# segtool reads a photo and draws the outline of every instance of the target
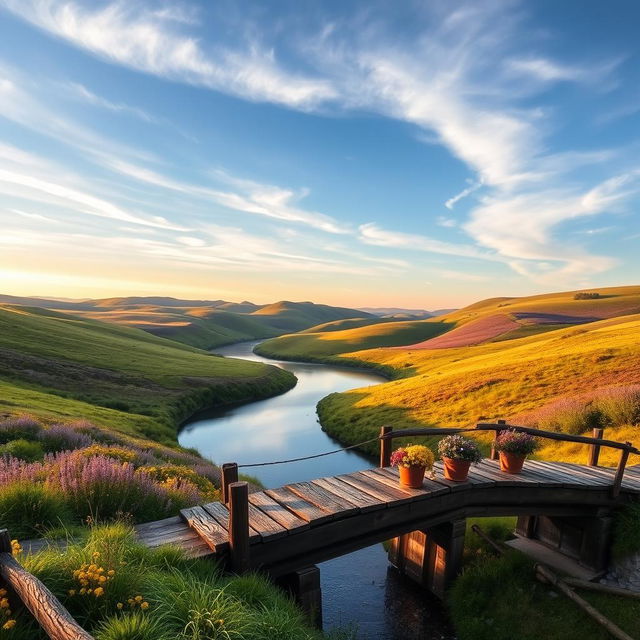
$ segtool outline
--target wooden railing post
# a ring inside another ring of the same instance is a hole
[[[12,555],[10,536],[6,529],[1,529],[0,534],[0,578],[4,584],[10,587],[17,597],[30,612],[46,634],[52,640],[95,640],[92,636],[79,625],[61,603],[40,580],[26,570]]]
[[[611,491],[611,495],[615,498],[619,495],[627,461],[630,454],[630,449],[622,449],[620,457],[619,462],[614,480]],[[625,443],[630,447],[633,445],[629,442]]]
[[[229,486],[230,484],[238,481],[238,467],[237,463],[224,463],[222,466],[222,476],[221,481],[222,499],[222,503],[229,504]]]
[[[249,549],[249,526],[248,503],[248,482],[234,482],[229,485],[229,528],[230,562],[232,571],[238,574],[242,574],[248,572],[250,566]]]
[[[490,458],[493,460],[498,460],[499,456],[498,452],[496,448],[496,443],[500,435],[500,430],[495,430],[491,449]],[[506,421],[502,419],[497,420],[497,424],[503,425],[506,424]]]
[[[599,457],[600,453],[600,445],[594,444],[590,446],[590,450],[588,464],[590,466],[598,466]],[[602,428],[593,428],[592,434],[594,438],[602,439],[604,431]]]
[[[380,432],[380,468],[390,467],[390,463],[392,443],[392,439],[383,437],[392,432],[392,426],[382,426]]]

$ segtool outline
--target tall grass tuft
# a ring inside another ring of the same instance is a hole
[[[142,612],[132,612],[119,616],[113,616],[102,622],[95,632],[95,636],[96,640],[175,640],[175,636],[164,632],[161,622]]]

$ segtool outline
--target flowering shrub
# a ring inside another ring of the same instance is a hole
[[[42,429],[39,423],[29,416],[20,416],[7,419],[0,423],[0,443],[5,443],[19,438],[34,439]]]
[[[143,466],[138,468],[136,473],[146,473],[163,484],[169,486],[179,486],[180,481],[187,481],[193,485],[208,498],[211,500],[220,498],[217,491],[211,481],[200,475],[194,470],[182,465],[175,465],[163,464],[165,465]]]
[[[55,424],[50,427],[41,431],[38,436],[41,443],[46,452],[53,453],[77,449],[90,446],[93,442],[91,437],[69,426],[59,424]]]
[[[114,459],[122,463],[135,461],[137,457],[137,452],[126,448],[114,445],[93,444],[80,450],[79,453],[85,457],[102,456]]]
[[[515,430],[504,430],[496,441],[495,445],[495,449],[500,452],[510,453],[518,455],[527,455],[532,453],[538,448],[539,444],[536,438],[526,433],[519,432]]]
[[[438,453],[442,459],[447,458],[472,462],[476,463],[481,461],[482,457],[478,446],[475,442],[460,435],[452,435],[442,438],[438,444]]]
[[[391,454],[391,466],[416,467],[424,467],[428,469],[432,468],[434,460],[433,454],[428,447],[421,445],[411,445],[399,448]]]

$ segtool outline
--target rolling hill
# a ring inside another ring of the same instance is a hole
[[[437,337],[398,348],[384,348],[355,351],[330,358],[335,362],[343,361],[389,370],[396,379],[382,385],[331,395],[321,401],[318,408],[323,428],[343,442],[354,443],[371,437],[383,423],[397,428],[415,426],[471,426],[479,420],[505,418],[517,421],[553,403],[564,403],[569,409],[580,400],[586,405],[600,393],[640,384],[640,286],[599,290],[602,297],[592,300],[574,300],[575,292],[527,298],[502,298],[481,302],[439,319],[450,322],[455,328]],[[640,443],[638,428],[626,424],[608,430],[609,437]],[[575,460],[587,454],[560,444],[545,448],[542,454],[547,459],[567,454]],[[498,324],[496,318],[507,304],[518,328],[512,329],[505,323],[490,331],[486,328]],[[519,335],[530,326],[537,327],[533,335]],[[458,339],[464,328],[477,329]],[[510,339],[495,340],[496,335],[504,337],[511,333]],[[476,344],[463,344],[471,339]]]
[[[234,342],[267,338],[287,333],[300,331],[321,323],[366,316],[362,311],[307,302],[294,302],[286,301],[265,305],[256,305],[247,301],[236,303],[219,300],[185,300],[167,297],[129,297],[74,301],[62,301],[40,298],[24,298],[0,295],[0,304],[16,304],[62,311],[82,317],[137,328],[152,334],[203,349],[209,349]]]
[[[301,334],[285,335],[263,342],[256,351],[262,354],[285,359],[322,360],[340,354],[381,347],[397,347],[417,349],[438,349],[470,346],[487,342],[510,340],[609,318],[640,313],[640,286],[600,289],[600,297],[593,299],[575,299],[576,291],[517,298],[502,297],[485,300],[446,314],[427,319],[395,323],[384,328],[356,327],[336,331],[334,327],[314,327]]]
[[[295,378],[283,370],[263,364],[217,357],[195,348],[157,337],[140,330],[35,307],[3,306],[0,311],[0,413],[10,415],[26,412],[54,420],[82,417],[103,425],[146,436],[158,441],[174,444],[177,425],[197,410],[217,404],[261,398],[284,391],[295,384]]]

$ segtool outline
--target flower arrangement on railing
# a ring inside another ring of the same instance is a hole
[[[501,470],[510,473],[520,473],[527,455],[532,454],[539,447],[539,443],[535,437],[529,434],[515,430],[505,430],[497,438],[494,445],[495,449],[500,454],[500,464]]]
[[[462,482],[466,480],[471,463],[478,463],[482,458],[481,453],[475,441],[465,438],[460,435],[451,435],[443,438],[438,444],[438,452],[444,464],[444,477],[455,482]]]
[[[431,450],[427,447],[423,445],[407,445],[409,446],[399,448],[391,454],[391,466],[398,466],[400,477],[400,484],[414,488],[420,488],[423,483],[425,473],[427,469],[431,470],[433,466],[434,456]]]

